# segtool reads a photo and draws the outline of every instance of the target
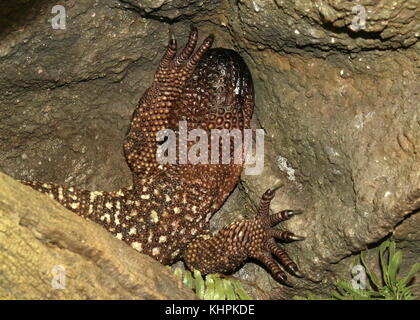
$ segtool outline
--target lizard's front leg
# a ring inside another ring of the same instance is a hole
[[[159,165],[156,158],[156,153],[159,143],[156,139],[156,132],[165,129],[173,129],[174,123],[178,124],[178,120],[175,115],[179,106],[179,101],[182,100],[182,93],[188,80],[204,55],[212,45],[214,39],[214,35],[209,35],[198,48],[194,53],[198,37],[197,29],[192,26],[187,44],[177,57],[177,45],[176,40],[171,38],[167,47],[166,52],[161,61],[155,75],[152,85],[147,90],[141,98],[131,120],[130,129],[126,137],[124,144],[124,152],[129,166],[133,174],[137,176],[149,176],[154,174],[155,170]]]
[[[261,201],[259,211],[254,219],[235,222],[225,227],[213,236],[207,235],[203,235],[189,244],[184,254],[184,260],[189,268],[193,270],[196,269],[205,274],[212,273],[228,273],[233,271],[239,266],[248,258],[255,258],[264,264],[272,274],[275,279],[283,283],[290,285],[284,272],[273,258],[273,255],[277,257],[282,265],[296,276],[303,277],[297,266],[290,258],[281,246],[278,245],[275,239],[287,241],[302,240],[305,238],[288,231],[282,231],[272,227],[276,224],[303,212],[300,210],[287,210],[279,212],[273,215],[269,215],[269,205],[275,194],[275,189],[268,189],[263,195]]]

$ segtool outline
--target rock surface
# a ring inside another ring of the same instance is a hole
[[[307,237],[306,241],[284,245],[308,277],[304,280],[292,279],[297,284],[293,290],[274,282],[261,266],[250,263],[238,272],[239,276],[257,284],[272,298],[289,298],[308,289],[324,295],[330,291],[337,279],[349,278],[354,255],[368,247],[374,247],[391,235],[405,252],[404,270],[419,260],[420,246],[420,149],[420,55],[419,32],[420,6],[417,1],[358,1],[366,15],[364,29],[356,30],[361,27],[360,6],[353,11],[356,2],[337,0],[296,1],[288,0],[161,1],[108,0],[66,1],[67,18],[65,31],[51,28],[52,6],[49,1],[26,2],[24,11],[19,4],[0,4],[2,26],[0,35],[0,170],[14,177],[54,182],[94,189],[113,190],[132,182],[122,152],[122,141],[138,99],[150,83],[170,33],[176,34],[180,46],[184,43],[191,21],[198,27],[201,39],[210,32],[216,35],[216,46],[235,49],[245,58],[253,74],[257,103],[254,124],[266,131],[264,172],[258,176],[242,176],[242,184],[212,220],[213,228],[217,229],[238,218],[253,216],[261,193],[281,179],[285,185],[273,202],[272,211],[290,208],[304,208],[305,214],[285,223],[284,227]],[[268,296],[254,292],[260,299]]]
[[[68,211],[44,195],[40,194],[5,175],[0,172],[0,299],[195,299],[193,292],[185,287],[176,279],[171,271],[148,256],[140,254],[112,236],[101,227]]]

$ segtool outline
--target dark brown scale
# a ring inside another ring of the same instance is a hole
[[[198,37],[197,29],[192,28],[188,42],[178,57],[176,41],[171,39],[157,71],[153,83],[141,98],[132,118],[131,125],[124,144],[124,150],[128,164],[133,174],[133,186],[113,192],[93,192],[37,182],[23,182],[33,188],[52,197],[69,209],[104,226],[107,230],[139,251],[147,254],[166,265],[182,258],[190,269],[198,269],[204,273],[231,272],[250,256],[264,263],[278,281],[287,282],[285,274],[274,260],[272,254],[288,269],[296,275],[300,275],[298,268],[273,238],[287,241],[303,239],[290,232],[273,229],[272,226],[301,212],[299,211],[285,211],[269,216],[269,206],[276,190],[269,190],[263,195],[258,213],[255,219],[236,222],[227,226],[214,235],[209,234],[209,219],[222,205],[239,180],[243,165],[233,163],[233,150],[231,146],[229,164],[159,164],[156,157],[156,150],[162,142],[156,141],[156,134],[160,129],[169,128],[179,137],[178,124],[182,119],[187,121],[188,130],[203,129],[209,134],[211,129],[249,129],[254,106],[254,95],[251,74],[241,57],[235,51],[224,49],[210,49],[214,36],[208,36],[194,53]],[[192,140],[187,147],[187,152],[193,145]]]

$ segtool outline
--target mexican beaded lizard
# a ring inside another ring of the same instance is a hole
[[[213,42],[213,35],[208,36],[194,53],[198,36],[197,30],[192,27],[187,44],[178,56],[175,38],[170,40],[150,88],[142,96],[132,118],[131,125],[124,144],[124,151],[129,166],[133,174],[133,185],[114,192],[80,190],[74,187],[65,187],[49,183],[22,181],[27,185],[50,196],[71,211],[100,224],[117,237],[130,245],[138,251],[149,255],[164,264],[170,264],[182,258],[191,270],[197,269],[204,273],[225,273],[233,271],[249,257],[255,258],[263,263],[280,282],[287,283],[286,275],[273,258],[273,253],[285,267],[296,275],[301,276],[298,268],[274,239],[278,238],[287,241],[304,239],[289,232],[270,227],[301,212],[287,210],[269,216],[269,205],[274,196],[275,189],[268,189],[262,197],[258,214],[254,219],[232,223],[213,235],[209,234],[209,219],[222,205],[239,180],[243,164],[183,164],[160,164],[155,157],[159,143],[156,138],[156,132],[166,128],[175,130],[179,120],[187,120],[189,130],[200,128],[208,132],[212,129],[238,129],[242,131],[249,128],[254,106],[254,95],[251,74],[241,57],[234,51],[220,48],[210,49]]]

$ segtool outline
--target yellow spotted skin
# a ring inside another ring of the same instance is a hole
[[[164,264],[170,264],[182,258],[191,269],[200,269],[203,273],[218,272],[229,272],[235,269],[248,257],[260,258],[280,281],[286,282],[284,274],[266,252],[280,255],[280,261],[297,275],[297,268],[284,252],[273,252],[273,237],[294,241],[293,234],[283,235],[273,234],[268,217],[238,222],[226,227],[214,236],[209,235],[209,219],[222,205],[239,180],[243,164],[233,164],[233,151],[230,164],[161,164],[157,161],[156,152],[160,142],[156,138],[156,133],[163,129],[173,129],[179,137],[178,123],[183,120],[187,121],[188,130],[202,129],[209,133],[213,129],[238,129],[242,131],[249,128],[254,106],[254,95],[251,75],[242,58],[235,51],[224,49],[210,49],[214,38],[210,34],[195,51],[198,36],[196,28],[192,28],[186,47],[177,55],[176,41],[171,39],[150,87],[141,98],[133,116],[124,144],[124,151],[129,166],[133,174],[133,185],[114,192],[84,190],[47,183],[27,181],[22,182],[50,196],[70,210],[99,224],[138,251],[149,255]],[[261,213],[268,214],[269,199],[262,203]],[[186,150],[180,150],[181,155],[190,149],[194,142],[189,142]],[[283,216],[276,223],[289,217]]]

